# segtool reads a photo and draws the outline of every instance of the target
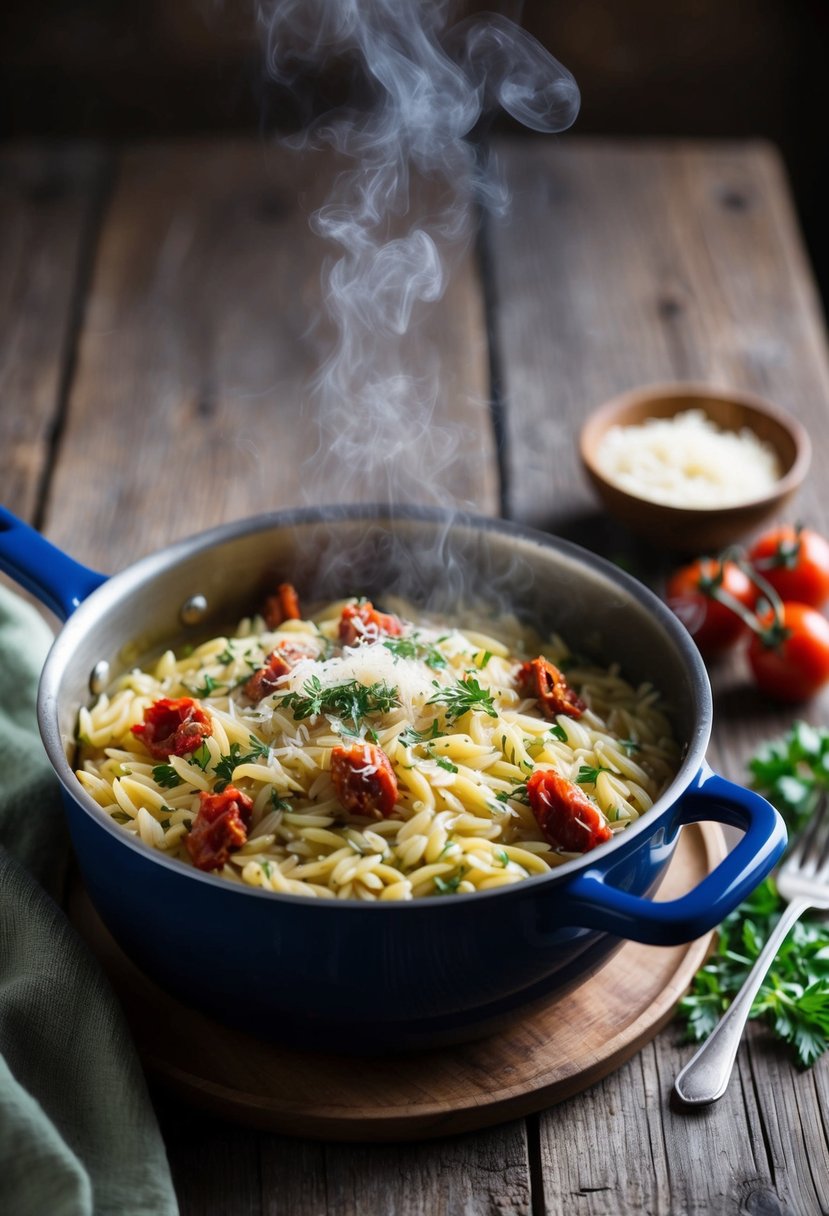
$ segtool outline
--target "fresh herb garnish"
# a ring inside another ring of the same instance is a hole
[[[492,657],[492,653],[487,650],[478,653],[475,658],[475,664],[478,669],[484,669],[488,664]]]
[[[153,778],[157,784],[165,788],[171,788],[182,783],[182,780],[175,768],[171,765],[166,763],[162,763],[153,767],[152,772]]]
[[[199,748],[192,753],[191,762],[195,763],[202,771],[206,771],[207,766],[212,758],[210,750],[206,743],[202,743]]]
[[[456,893],[466,871],[465,867],[447,881],[439,876],[435,876],[433,880],[436,888],[442,894],[451,894]]]
[[[226,666],[235,661],[236,656],[228,643],[228,646],[217,656],[216,661],[221,664]]]
[[[791,1044],[801,1065],[808,1068],[829,1047],[829,926],[817,916],[807,914],[795,925],[780,948],[752,1006],[750,1017],[765,1019],[778,1037]],[[766,879],[720,926],[716,952],[696,976],[690,993],[680,1002],[679,1009],[686,1021],[689,1040],[706,1039],[736,994],[786,905],[778,894],[773,879]],[[797,722],[783,737],[762,746],[749,764],[755,787],[775,804],[792,832],[797,832],[813,812],[821,790],[829,787],[829,730]]]
[[[423,742],[429,741],[443,736],[443,732],[440,731],[438,719],[434,719],[432,723],[431,727],[428,731],[420,732],[411,726],[407,726],[405,730],[400,733],[397,740],[404,746],[411,747]]]
[[[493,718],[498,716],[494,705],[492,693],[481,687],[473,674],[469,673],[464,677],[457,680],[453,686],[446,687],[433,680],[433,684],[437,691],[426,704],[440,704],[445,706],[446,718],[451,722],[456,720],[471,710],[478,710]]]
[[[259,758],[268,754],[268,746],[254,736],[249,736],[250,751],[244,754],[238,741],[230,744],[230,753],[222,755],[213,768],[218,780],[215,786],[217,792],[223,791],[232,779],[234,770],[240,765],[254,761]]]
[[[280,798],[278,793],[275,788],[271,788],[269,799],[271,806],[273,810],[281,810],[285,811],[290,810],[290,803],[284,799]]]
[[[355,680],[332,686],[323,686],[317,676],[313,676],[303,684],[303,693],[291,692],[281,695],[280,705],[290,708],[297,721],[324,713],[338,717],[344,721],[351,721],[357,730],[363,717],[373,713],[384,713],[400,704],[396,688],[380,682],[367,686]]]
[[[432,758],[439,767],[451,773],[456,773],[459,771],[459,767],[445,757],[435,755],[430,753]]]
[[[444,668],[448,665],[448,661],[435,645],[421,641],[416,633],[408,637],[389,639],[384,639],[383,644],[393,655],[395,659],[404,658],[423,661],[434,670],[439,670]]]
[[[194,695],[200,698],[210,697],[218,688],[225,687],[220,682],[216,680],[208,673],[204,673],[204,683],[200,686],[193,689]]]
[[[497,850],[495,855],[501,863],[506,869],[510,862],[509,856],[505,850]]]
[[[576,777],[576,782],[580,784],[595,784],[600,774],[609,770],[601,766],[596,766],[582,765],[579,769],[578,773]]]
[[[641,751],[642,745],[634,739],[620,739],[619,743],[629,757]]]
[[[562,742],[567,742],[567,734],[564,728],[558,723],[554,723],[550,728],[549,733],[556,739]]]
[[[529,805],[527,786],[527,782],[522,782],[515,785],[510,792],[503,791],[496,793],[496,799],[500,802],[507,803],[511,800],[519,802],[525,805]]]

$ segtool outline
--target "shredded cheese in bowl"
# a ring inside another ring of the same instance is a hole
[[[640,498],[670,506],[715,509],[740,504],[766,495],[783,474],[774,449],[747,427],[737,432],[720,429],[702,409],[688,409],[668,418],[652,418],[639,425],[615,426],[608,429],[597,450],[596,461],[603,474],[618,487]]]

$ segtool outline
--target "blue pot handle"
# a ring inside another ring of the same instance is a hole
[[[700,937],[718,925],[768,875],[785,848],[787,833],[781,816],[763,797],[712,772],[705,764],[696,782],[677,804],[675,826],[709,820],[743,829],[745,834],[719,866],[688,894],[670,901],[656,902],[609,885],[610,874],[596,867],[576,876],[566,887],[574,923],[647,944],[678,945]]]
[[[47,607],[63,620],[67,619],[83,600],[105,581],[106,577],[75,561],[4,507],[0,505],[0,569],[33,594]]]

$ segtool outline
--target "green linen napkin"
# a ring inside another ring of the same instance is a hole
[[[165,1152],[140,1067],[121,1010],[96,961],[54,901],[60,898],[69,850],[57,783],[43,750],[36,725],[35,704],[37,678],[52,637],[46,625],[30,606],[0,585],[0,1211],[12,1216],[172,1216],[178,1211]]]

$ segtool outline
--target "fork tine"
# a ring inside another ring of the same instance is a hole
[[[829,821],[826,816],[827,798],[824,794],[822,798],[823,812],[823,839],[816,865],[817,876],[822,879],[829,878]]]
[[[813,877],[822,867],[829,845],[829,832],[827,832],[827,799],[822,793],[803,837],[803,846],[794,862],[804,876]]]
[[[827,803],[825,796],[821,794],[813,810],[805,827],[796,840],[788,859],[788,865],[801,871],[807,864],[813,848],[813,843],[817,835],[826,811]]]

